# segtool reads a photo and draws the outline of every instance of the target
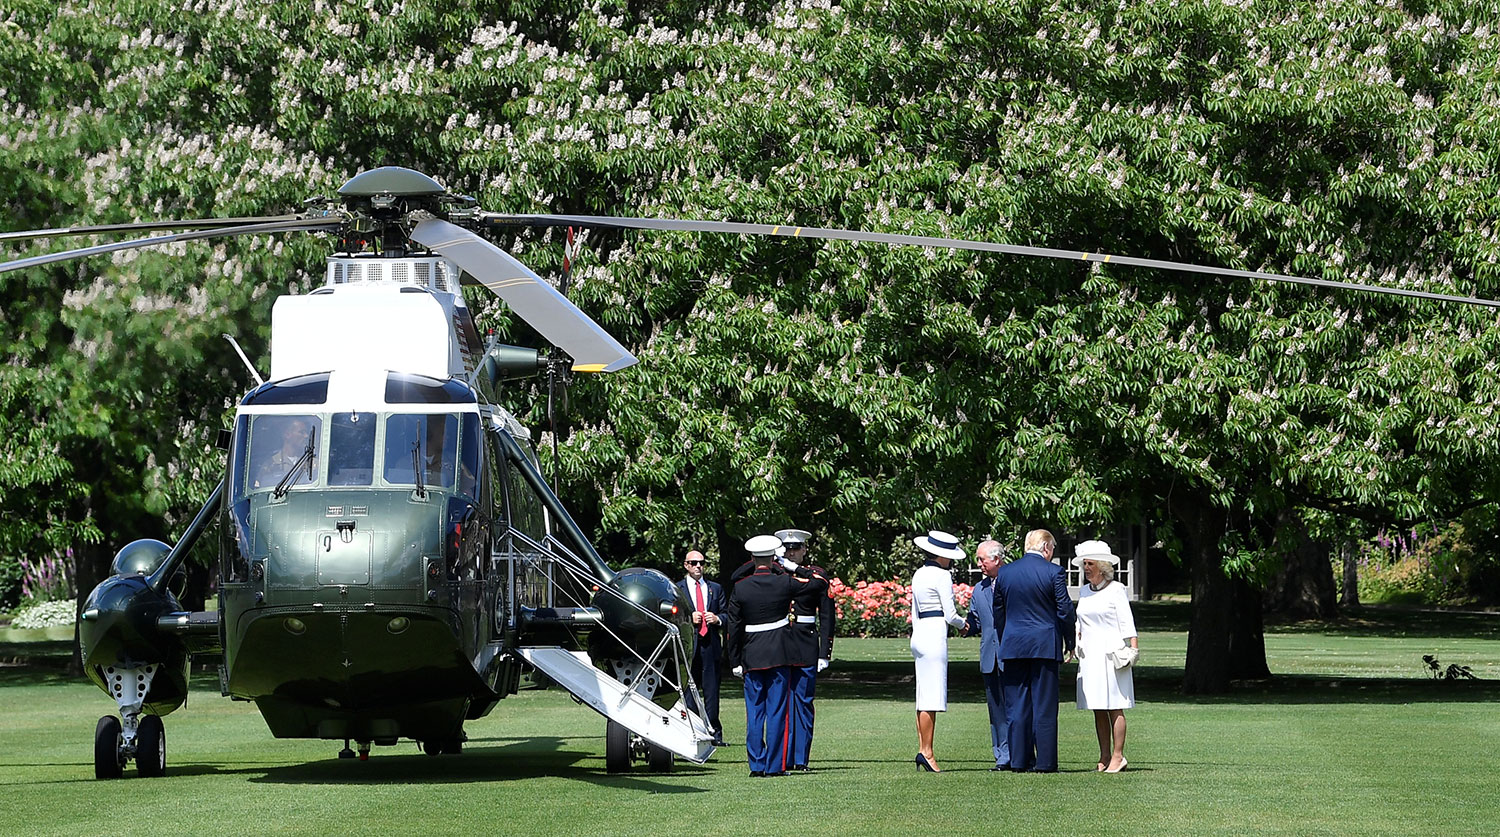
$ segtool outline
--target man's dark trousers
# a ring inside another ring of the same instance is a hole
[[[1007,659],[1001,677],[1009,723],[1009,744],[1010,766],[1013,771],[1055,772],[1058,767],[1057,740],[1059,682],[1059,664],[1056,660],[1036,658]]]
[[[692,659],[690,665],[691,675],[702,691],[708,720],[716,737],[723,735],[720,721],[720,663],[717,643],[711,644],[695,636],[696,641]],[[696,702],[691,692],[687,692],[685,703],[690,711],[697,711]]]

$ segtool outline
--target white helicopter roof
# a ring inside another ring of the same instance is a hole
[[[447,260],[436,258],[379,259],[338,257],[329,258],[329,284],[308,294],[283,296],[275,302],[272,313],[271,380],[319,372],[342,371],[401,371],[437,378],[466,377],[472,369],[473,347],[468,346],[464,326],[468,316],[458,285],[459,270]]]

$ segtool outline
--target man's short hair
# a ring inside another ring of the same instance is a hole
[[[1045,548],[1049,548],[1055,551],[1056,545],[1056,539],[1050,531],[1043,529],[1036,529],[1027,533],[1024,543],[1024,552],[1040,552]]]
[[[1001,557],[1001,546],[996,540],[986,540],[976,547],[975,552],[976,558],[982,558],[991,552],[997,559]]]

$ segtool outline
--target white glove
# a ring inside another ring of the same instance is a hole
[[[778,557],[777,560],[782,568],[789,572],[794,572],[798,569],[800,565],[784,557]]]
[[[829,659],[820,659],[817,660],[816,668],[816,672],[821,673],[829,667],[830,663]]]
[[[743,678],[744,674],[744,670],[743,666],[735,666],[732,670],[733,675],[738,678]]]
[[[1074,653],[1076,659],[1082,659],[1084,655],[1081,644],[1076,646],[1075,645]]]

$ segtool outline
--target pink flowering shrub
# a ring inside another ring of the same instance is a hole
[[[835,602],[837,618],[837,635],[843,637],[909,637],[911,620],[911,592],[909,584],[900,580],[880,581],[859,581],[850,586],[835,578],[830,581],[830,593]],[[968,584],[954,583],[955,603],[960,614],[966,613],[972,596],[972,587]]]

